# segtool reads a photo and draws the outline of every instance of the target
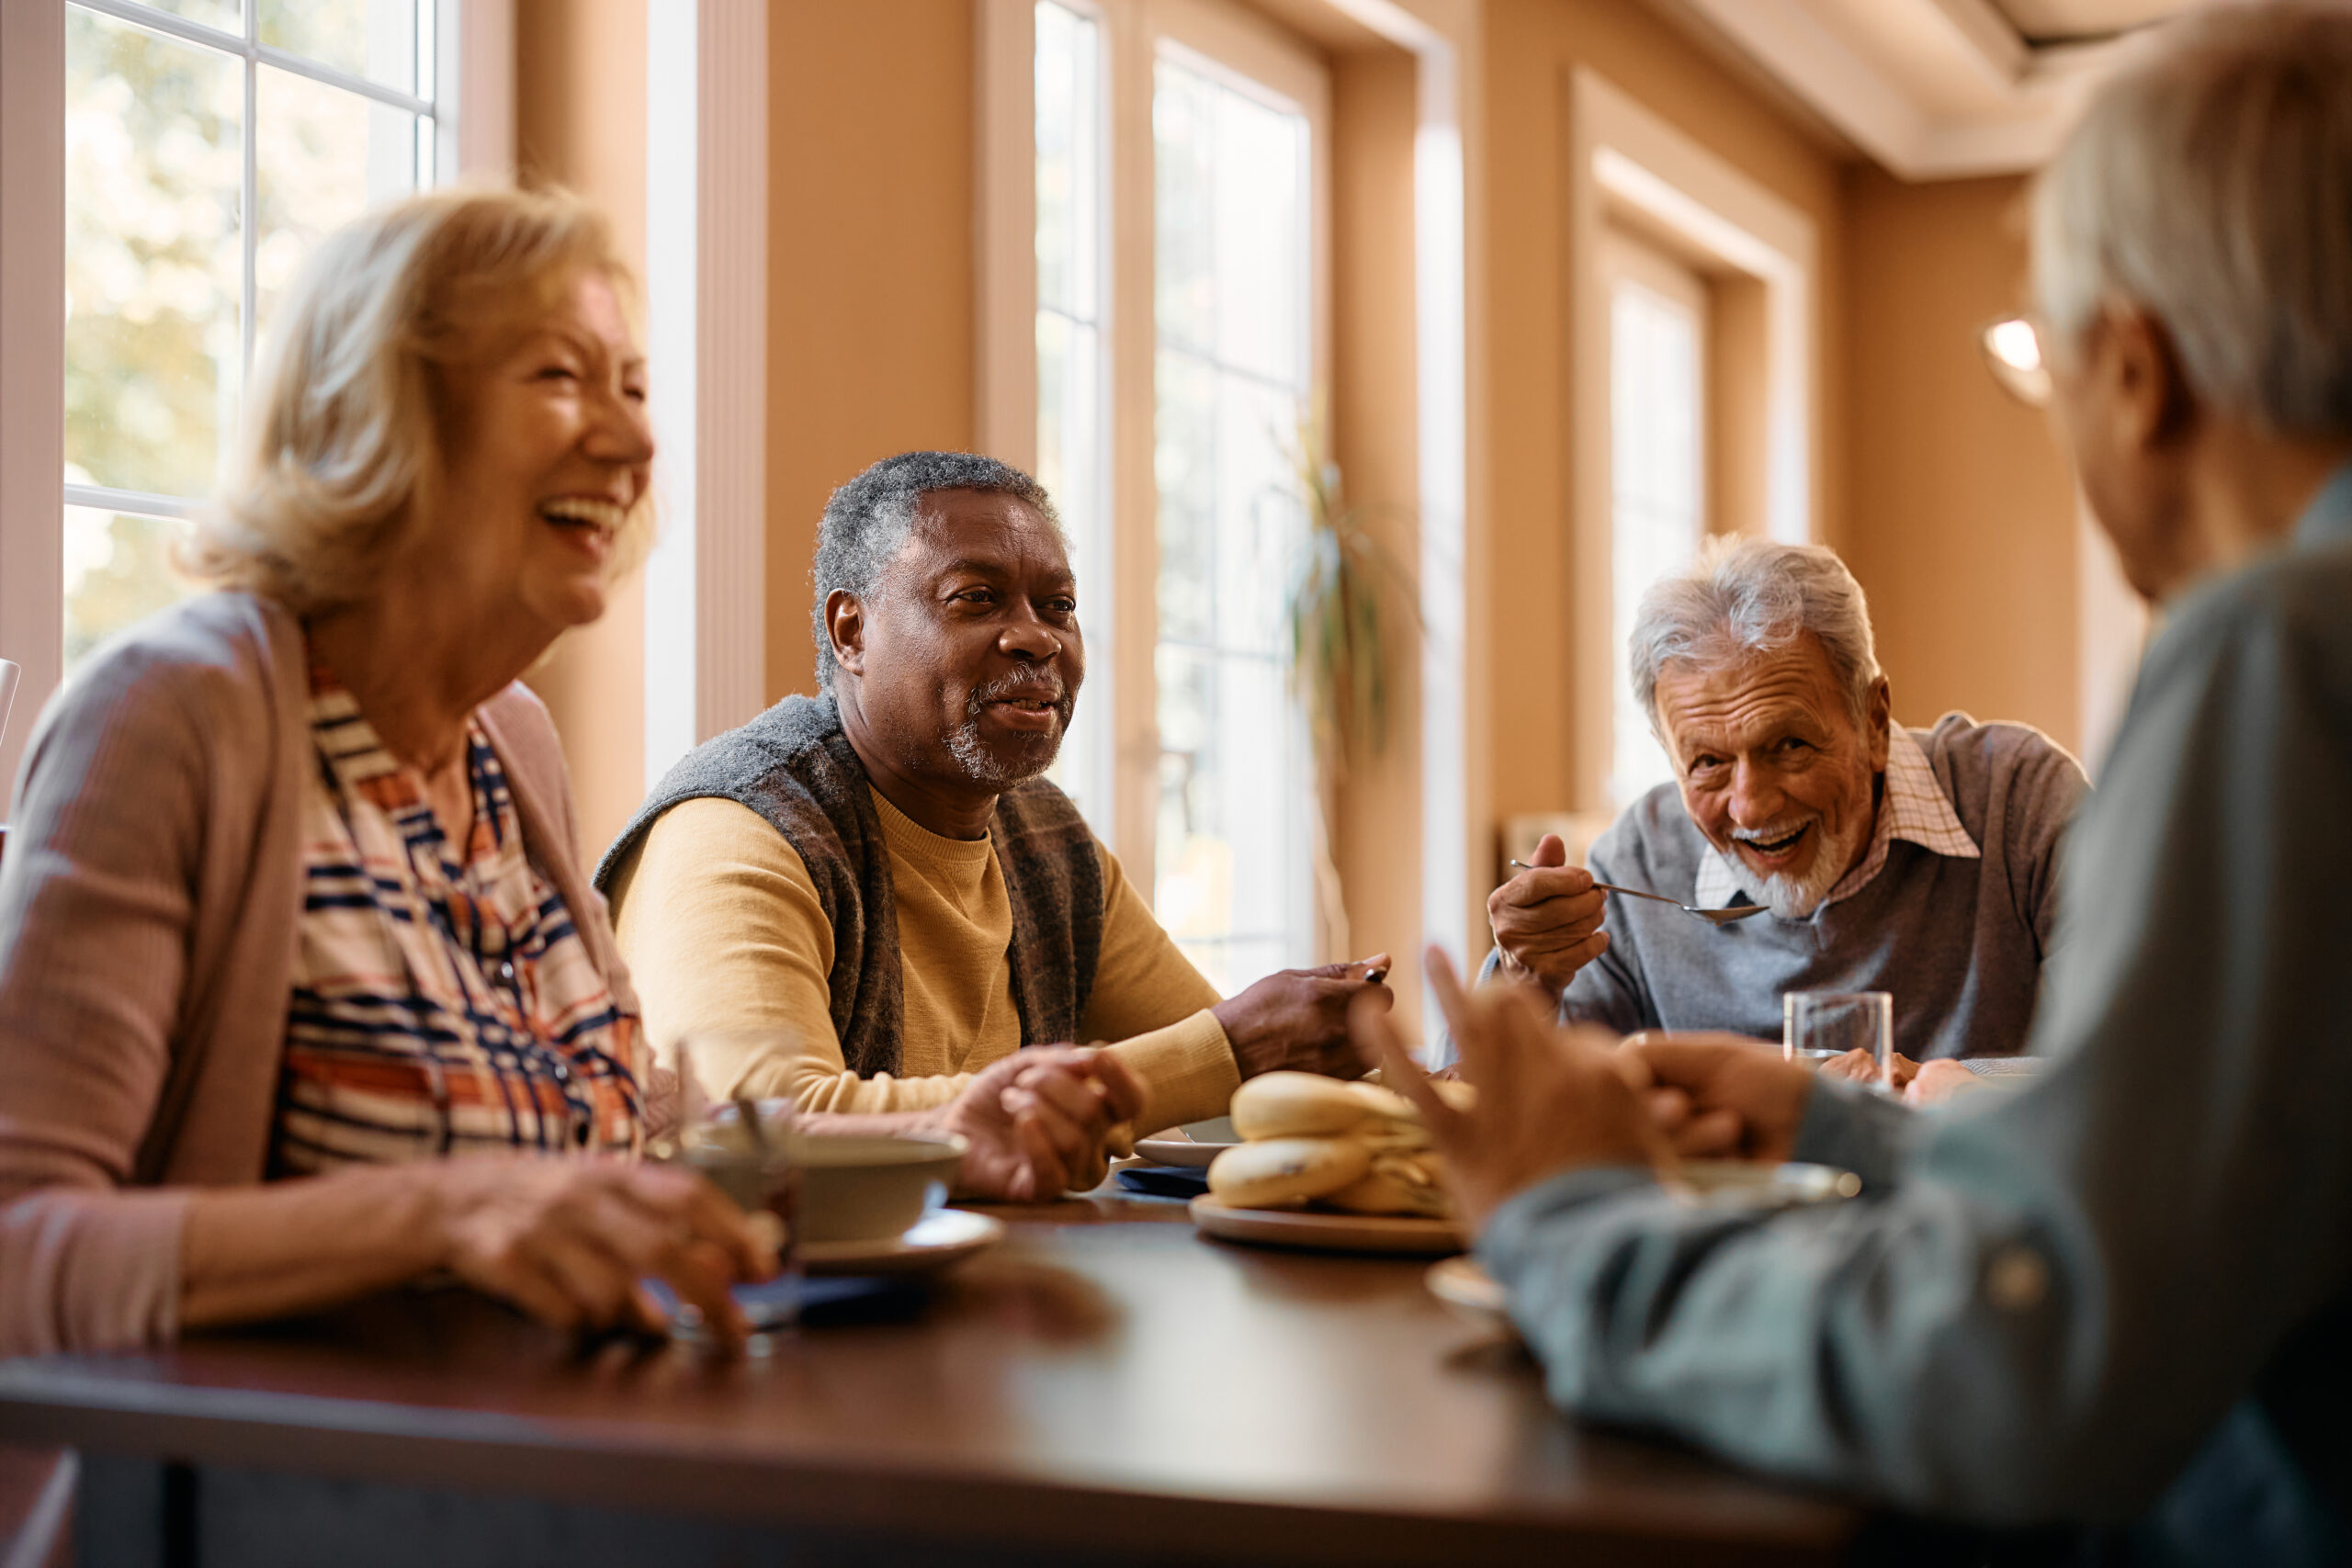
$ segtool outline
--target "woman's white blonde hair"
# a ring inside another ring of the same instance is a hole
[[[603,214],[569,192],[456,188],[414,196],[377,210],[332,233],[317,246],[279,305],[257,362],[237,450],[215,502],[198,517],[183,563],[197,577],[268,595],[306,615],[354,602],[403,544],[412,522],[433,508],[447,468],[450,371],[500,358],[548,317],[582,276],[604,276],[627,298],[633,278]],[[650,538],[651,502],[641,497],[625,521],[612,558],[616,576],[639,560]]]

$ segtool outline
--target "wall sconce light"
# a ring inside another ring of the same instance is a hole
[[[2033,321],[2022,316],[2009,316],[1986,324],[1980,332],[1979,343],[1989,370],[2003,389],[2023,402],[2037,409],[2047,405],[2052,394],[2052,382],[2042,354],[2039,333]]]

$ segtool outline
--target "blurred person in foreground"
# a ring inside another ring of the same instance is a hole
[[[1484,1264],[1500,1281],[1560,1403],[1584,1415],[1673,1432],[1747,1464],[1979,1526],[2043,1528],[1973,1545],[1973,1560],[2299,1565],[2352,1558],[2352,1050],[2346,1050],[2352,832],[2343,796],[2352,760],[2352,7],[2307,4],[2220,7],[2171,25],[2101,89],[2035,193],[2032,271],[2059,433],[2132,583],[2165,610],[2101,785],[2070,834],[2056,956],[2031,1038],[2046,1071],[2016,1093],[1971,1096],[1928,1118],[1734,1043],[1667,1043],[1614,1053],[1560,1035],[1514,987],[1446,996],[1479,1108],[1458,1117],[1423,1093]],[[1854,1204],[1763,1216],[1679,1204],[1657,1180],[1672,1156],[1639,1104],[1644,1081],[1737,1122],[1749,1154],[1846,1165],[1869,1184]]]
[[[681,1098],[646,1061],[631,986],[576,853],[571,796],[554,728],[519,679],[563,631],[595,620],[649,528],[645,368],[621,303],[628,277],[602,217],[566,196],[447,192],[398,203],[330,236],[278,310],[235,475],[197,536],[190,563],[220,588],[141,624],[94,654],[44,712],[26,755],[0,886],[0,1355],[166,1342],[184,1331],[311,1309],[444,1269],[557,1325],[664,1325],[639,1280],[658,1275],[730,1340],[743,1329],[727,1285],[774,1271],[774,1248],[703,1179],[637,1158]],[[1106,1126],[1134,1111],[1136,1088],[1112,1065],[1069,1051],[1014,1063],[930,1118],[842,1119],[858,1132],[937,1123],[970,1138],[962,1180],[975,1190],[1028,1196],[1091,1179]]]
[[[1862,588],[1828,548],[1724,536],[1645,592],[1629,638],[1631,686],[1676,774],[1634,802],[1591,847],[1588,868],[1566,867],[1561,840],[1547,835],[1526,867],[1488,897],[1496,948],[1487,973],[1538,987],[1566,1021],[1615,1031],[1717,1031],[1778,1040],[1785,991],[1890,991],[1900,1077],[1925,1059],[2016,1055],[2023,1046],[2054,930],[2059,843],[2086,785],[2075,759],[2031,727],[1948,714],[1928,730],[1895,724]],[[1718,929],[1662,903],[1621,897],[1606,908],[1595,881],[1654,891],[1704,909],[1763,904],[1770,912]],[[1878,1070],[1863,1052],[1840,1066]]]
[[[1044,775],[1063,743],[1086,669],[1077,585],[1052,500],[1031,476],[984,456],[909,451],[877,462],[832,493],[820,524],[812,612],[820,695],[787,697],[746,725],[699,746],[660,783],[597,868],[659,1051],[685,1034],[778,1041],[770,1048],[694,1057],[710,1094],[787,1094],[803,1107],[861,1111],[934,1107],[965,1091],[972,1074],[1040,1042],[1096,1039],[1142,1083],[1147,1100],[1137,1132],[1223,1115],[1240,1078],[1277,1067],[1360,1075],[1347,1030],[1348,1005],[1367,991],[1385,1006],[1385,958],[1272,975],[1225,998],[1179,949],[1069,798]]]

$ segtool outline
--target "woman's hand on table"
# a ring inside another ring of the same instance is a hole
[[[662,1280],[684,1303],[698,1308],[709,1330],[722,1345],[740,1344],[748,1328],[728,1289],[734,1281],[769,1279],[779,1267],[775,1248],[754,1235],[740,1208],[691,1170],[614,1160],[486,1156],[412,1168],[435,1184],[435,1218],[445,1266],[469,1283],[560,1329],[627,1327],[666,1335],[670,1320],[639,1282],[648,1277]]]
[[[1437,1094],[1426,1074],[1411,1060],[1385,1010],[1359,1005],[1351,1020],[1359,1047],[1382,1065],[1384,1083],[1413,1098],[1445,1162],[1446,1179],[1461,1221],[1476,1232],[1508,1197],[1561,1172],[1580,1167],[1670,1165],[1674,1156],[1610,1038],[1599,1031],[1557,1028],[1544,1001],[1521,987],[1488,987],[1465,994],[1448,958],[1433,947],[1426,967],[1461,1057],[1462,1077],[1479,1090],[1473,1109],[1457,1111]]]
[[[942,1113],[937,1125],[964,1136],[969,1145],[956,1176],[959,1195],[1021,1201],[1044,1201],[1099,1184],[1107,1170],[1106,1143],[1144,1109],[1144,1086],[1116,1057],[1100,1050],[1060,1045],[1023,1050],[988,1066]]]

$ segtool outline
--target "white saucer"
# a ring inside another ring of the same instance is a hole
[[[1229,1119],[1221,1117],[1163,1130],[1136,1143],[1136,1155],[1156,1165],[1205,1169],[1223,1150],[1235,1146],[1238,1140]]]
[[[1465,1256],[1448,1258],[1432,1265],[1424,1275],[1425,1287],[1460,1317],[1478,1327],[1507,1333],[1517,1332],[1509,1316],[1505,1290],[1474,1260]]]
[[[905,1233],[883,1239],[804,1243],[797,1251],[803,1271],[811,1276],[894,1275],[928,1272],[946,1269],[996,1245],[1006,1233],[1002,1223],[989,1215],[959,1209],[943,1208],[932,1211]]]
[[[1136,1141],[1135,1151],[1137,1156],[1153,1165],[1191,1168],[1206,1168],[1221,1152],[1234,1145],[1198,1143],[1182,1134],[1181,1129],[1170,1129],[1166,1133]]]

